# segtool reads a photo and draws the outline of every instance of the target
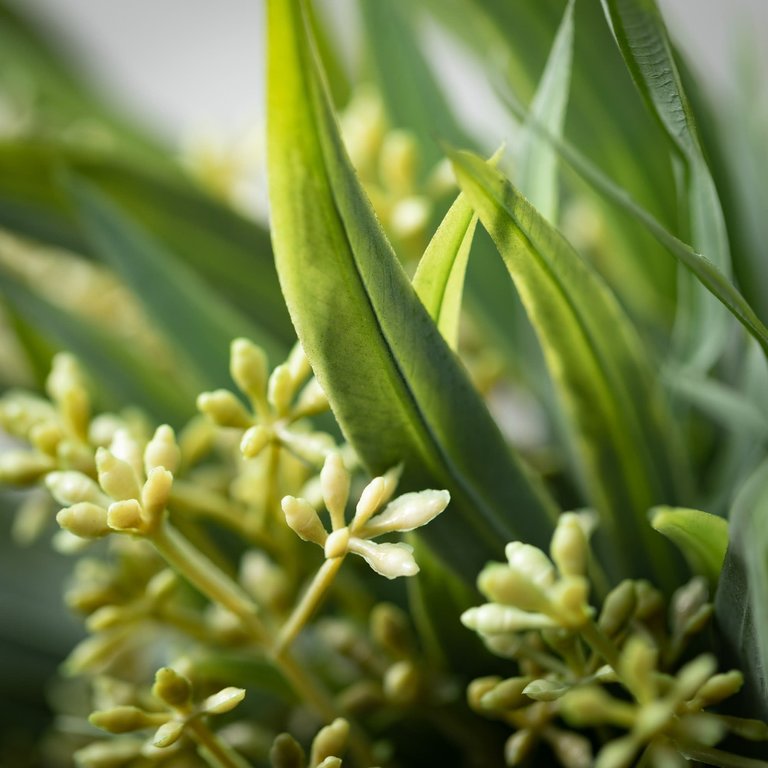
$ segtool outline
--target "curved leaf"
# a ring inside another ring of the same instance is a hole
[[[765,598],[765,586],[768,582],[768,463],[764,463],[752,476],[736,498],[730,515],[730,541],[716,595],[715,608],[717,622],[729,658],[745,675],[744,697],[748,704],[749,716],[768,720],[768,602]]]
[[[553,380],[572,424],[574,438],[591,505],[599,511],[613,547],[606,554],[613,567],[640,574],[647,569],[646,558],[658,574],[668,574],[668,558],[653,541],[646,519],[647,509],[655,503],[675,499],[684,469],[675,450],[675,438],[668,428],[669,418],[649,359],[626,315],[601,279],[505,178],[474,154],[458,152],[451,155],[460,184],[501,253],[540,340]],[[618,548],[625,563],[618,563]]]
[[[703,253],[726,275],[730,274],[730,254],[724,219],[716,188],[703,154],[693,115],[682,85],[664,23],[655,0],[601,0],[616,40],[629,70],[648,108],[661,124],[670,140],[685,159],[687,166],[686,189],[690,212],[693,247]],[[707,369],[719,356],[727,342],[728,322],[724,311],[698,287],[686,286],[682,293],[677,328],[683,357],[698,368]]]
[[[651,526],[672,541],[680,550],[694,573],[704,576],[712,586],[717,584],[722,568],[728,544],[728,523],[724,518],[705,512],[693,509],[666,507],[656,507],[651,512]]]
[[[300,338],[344,432],[371,471],[378,472],[404,461],[406,485],[425,484],[449,489],[452,497],[451,511],[425,528],[425,536],[466,579],[473,579],[479,564],[499,553],[506,540],[518,537],[544,545],[551,528],[552,505],[511,455],[494,422],[412,288],[382,232],[346,156],[310,47],[300,0],[273,0],[269,5],[268,125],[270,194],[275,252],[283,291]]]

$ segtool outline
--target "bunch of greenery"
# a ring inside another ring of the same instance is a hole
[[[49,44],[5,5],[0,5],[0,283],[3,317],[0,479],[5,507],[16,507],[12,533],[21,546],[39,538],[74,561],[64,599],[85,624],[48,691],[55,717],[35,750],[24,740],[25,725],[4,710],[1,764],[96,768],[411,766],[768,767],[768,462],[767,285],[764,270],[766,154],[755,151],[767,134],[744,97],[722,133],[690,74],[682,69],[654,0],[423,0],[359,0],[366,62],[353,76],[341,62],[332,25],[305,0],[267,0],[269,230],[230,204],[244,174],[242,157],[198,155],[191,176],[162,146],[96,99]],[[423,44],[436,23],[477,58],[512,118],[508,145],[489,160],[466,126],[459,92],[450,108]],[[6,577],[1,691],[7,710],[32,701],[37,678],[22,662],[57,629]],[[60,562],[42,560],[46,591],[56,591]],[[32,557],[14,575],[21,586],[35,581]],[[6,652],[27,635],[27,657]]]

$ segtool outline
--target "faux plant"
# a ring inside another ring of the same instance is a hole
[[[764,217],[755,216],[768,175],[743,172],[750,147],[758,165],[767,127],[734,106],[724,131],[674,49],[655,0],[539,0],[522,4],[493,0],[359,0],[365,66],[352,74],[342,63],[334,25],[307,0],[266,0],[268,226],[227,203],[242,167],[235,155],[217,169],[208,158],[192,158],[192,177],[155,140],[98,101],[42,36],[4,5],[0,6],[0,227],[0,290],[4,320],[0,480],[15,491],[3,497],[20,547],[40,537],[73,561],[64,601],[83,620],[84,633],[59,667],[43,746],[0,755],[12,765],[120,767],[549,766],[610,768],[701,765],[741,768],[768,766],[768,402]],[[437,25],[479,61],[516,125],[495,155],[463,124],[462,95],[432,69],[426,24]],[[6,636],[21,638],[21,618],[5,614]],[[6,701],[19,695],[12,682],[0,683]]]

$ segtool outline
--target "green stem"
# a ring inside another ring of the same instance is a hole
[[[768,768],[768,762],[761,760],[735,755],[712,747],[691,743],[676,741],[675,746],[686,758],[693,759],[717,768]]]
[[[187,729],[190,735],[201,748],[202,755],[213,768],[251,768],[250,764],[217,736],[205,723],[198,718],[194,718],[187,725]]]
[[[310,585],[302,597],[301,601],[294,609],[288,620],[281,630],[273,651],[276,658],[281,657],[291,645],[319,605],[332,583],[345,557],[341,557],[326,560],[315,575]]]
[[[589,620],[586,624],[579,628],[579,632],[585,641],[597,655],[601,656],[613,669],[622,685],[627,689],[637,701],[642,701],[643,697],[622,677],[619,670],[620,662],[620,656],[618,648],[606,634],[600,630],[596,623]]]
[[[179,573],[208,598],[224,607],[239,617],[258,644],[265,646],[268,640],[267,631],[257,614],[257,607],[245,591],[192,545],[168,523],[165,522],[149,535],[149,539],[161,556]]]

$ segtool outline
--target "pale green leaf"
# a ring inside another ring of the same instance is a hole
[[[654,529],[665,536],[677,546],[685,558],[693,572],[706,578],[712,586],[716,585],[720,575],[728,543],[728,524],[724,518],[705,512],[693,509],[666,507],[656,507],[651,512],[651,524]]]
[[[768,582],[768,463],[764,463],[752,476],[736,498],[730,516],[730,541],[717,591],[715,603],[717,624],[724,643],[728,662],[736,665],[745,675],[744,695],[750,716],[768,720],[768,604],[764,589]]]
[[[676,498],[680,481],[685,475],[652,363],[636,332],[609,289],[557,231],[551,227],[505,178],[474,154],[459,152],[451,154],[459,183],[494,240],[506,264],[537,333],[554,383],[572,426],[572,433],[591,505],[601,514],[603,528],[613,545],[606,554],[612,567],[640,574],[647,569],[646,560],[661,575],[667,570],[668,558],[653,542],[645,515],[649,506]]]
[[[346,156],[308,38],[300,0],[275,0],[269,4],[268,128],[270,193],[275,254],[285,297],[300,339],[345,434],[372,472],[381,472],[403,461],[405,485],[448,489],[452,496],[451,508],[423,530],[425,535],[464,577],[471,580],[487,558],[497,556],[506,540],[520,538],[544,544],[551,529],[551,501],[513,458],[481,399],[416,295],[379,226]]]

